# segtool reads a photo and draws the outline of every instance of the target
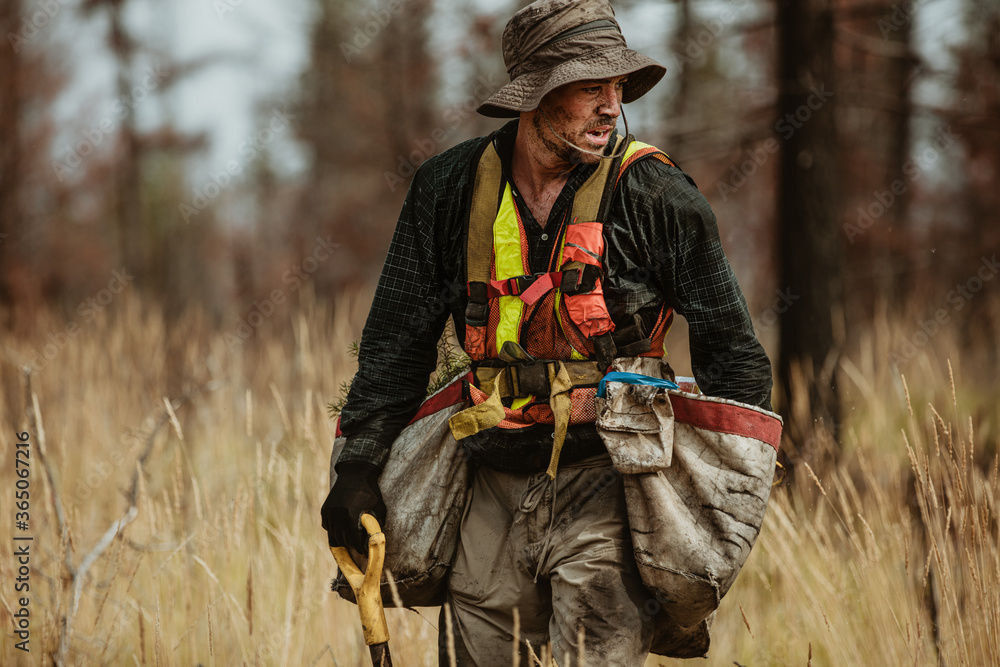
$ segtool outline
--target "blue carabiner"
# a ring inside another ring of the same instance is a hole
[[[670,389],[678,389],[679,385],[669,380],[635,373],[623,372],[612,372],[605,375],[602,379],[599,384],[597,395],[599,397],[604,398],[606,394],[606,388],[605,383],[609,381],[639,385],[646,385]]]

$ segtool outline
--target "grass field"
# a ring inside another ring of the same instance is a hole
[[[73,335],[60,337],[68,323],[42,311],[23,334],[3,341],[4,424],[0,436],[0,623],[0,664],[137,665],[363,665],[368,661],[355,608],[328,592],[335,567],[319,522],[319,509],[326,494],[333,425],[326,408],[355,369],[347,345],[358,338],[371,295],[351,292],[326,305],[308,299],[256,327],[247,341],[234,336],[235,318],[218,325],[194,312],[173,323],[126,291],[91,322],[78,322]],[[888,364],[889,353],[909,334],[906,324],[883,321],[856,336],[841,368],[841,385],[849,403],[845,454],[835,468],[799,471],[793,482],[775,487],[760,540],[717,616],[708,665],[988,665],[1000,661],[1000,569],[997,450],[1000,407],[992,372],[960,347],[956,330],[943,329],[898,372]],[[436,612],[386,611],[397,665],[436,665]],[[28,530],[15,528],[17,433],[27,431],[30,444]],[[22,596],[29,597],[30,653],[17,650],[16,622]],[[14,550],[30,543],[29,593],[15,592],[19,566]],[[45,360],[28,379],[18,368],[32,358]],[[676,663],[651,657],[647,665]]]

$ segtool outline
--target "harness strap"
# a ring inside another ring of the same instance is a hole
[[[628,167],[638,160],[648,155],[670,166],[677,166],[670,157],[655,147],[638,141],[632,143],[623,158],[622,163],[615,180],[616,185]]]
[[[562,270],[492,281],[494,225],[501,202],[501,189],[504,183],[500,159],[492,139],[484,143],[476,171],[470,214],[467,245],[467,275],[469,299],[466,311],[467,341],[474,335],[473,348],[482,352],[484,348],[484,328],[488,326],[491,299],[516,296],[525,304],[532,304],[556,287],[569,298],[581,293],[600,292],[595,286],[602,273],[601,259],[581,245],[566,242],[567,263],[561,260]],[[593,337],[597,361],[579,362],[555,361],[510,364],[496,368],[481,367],[476,369],[476,382],[488,396],[487,400],[451,416],[449,424],[456,441],[498,425],[505,419],[504,399],[547,395],[555,423],[552,457],[546,474],[554,478],[568,427],[572,406],[570,394],[574,386],[596,384],[619,352],[632,354],[648,350],[650,343],[637,320],[631,335],[613,336],[614,326],[607,330],[595,329]],[[649,153],[671,165],[670,160],[650,146],[633,141],[631,136],[617,138],[614,153],[624,140],[629,148],[623,156],[600,160],[595,170],[575,194],[569,224],[603,223],[607,218],[613,193],[626,167]]]
[[[601,268],[591,265],[585,265],[581,268],[573,268],[565,270],[523,275],[504,280],[492,280],[485,284],[485,293],[488,299],[503,296],[517,296],[528,305],[533,304],[550,290],[558,288],[565,294],[571,295],[592,290],[597,278],[601,277]],[[469,290],[470,298],[473,298],[473,291],[484,283],[470,283]]]
[[[472,197],[467,243],[467,280],[469,284],[469,299],[466,311],[466,321],[473,326],[486,326],[488,318],[488,294],[485,287],[490,281],[490,265],[492,256],[493,226],[496,215],[502,182],[502,165],[498,154],[491,139],[483,149],[475,174],[474,193],[491,193],[495,196],[476,196]]]
[[[484,388],[489,395],[486,401],[458,412],[449,419],[449,427],[454,438],[458,440],[474,435],[481,431],[495,427],[505,418],[503,398],[514,398],[508,373],[498,372]],[[547,362],[544,366],[550,388],[549,404],[554,416],[554,429],[553,448],[546,474],[551,478],[555,478],[560,454],[568,429],[572,407],[570,395],[574,385],[567,368],[567,362],[558,361]]]
[[[505,381],[512,398],[521,398],[532,396],[543,398],[551,395],[551,386],[549,381],[547,367],[555,361],[539,361],[528,363],[509,364],[501,366],[480,366],[475,368],[474,376],[477,387],[485,387],[498,375],[506,375]],[[596,386],[604,376],[595,361],[564,361],[564,365],[572,386]]]
[[[609,180],[616,181],[608,178],[609,174],[617,173],[621,161],[621,157],[613,159],[604,159],[600,160],[596,169],[575,194],[570,220],[576,220],[589,222],[599,220],[602,201],[610,199],[610,192],[606,198],[607,185]],[[617,152],[618,148],[626,139],[619,134],[613,151]]]
[[[487,400],[477,405],[470,406],[452,416],[449,420],[449,427],[454,439],[459,440],[474,435],[480,431],[496,427],[505,417],[504,407],[502,401],[504,394],[509,394],[510,388],[506,384],[506,375],[498,374],[482,389],[490,395]]]
[[[572,404],[570,394],[573,384],[566,369],[565,362],[560,361],[555,364],[547,364],[550,387],[550,395],[549,402],[554,418],[554,430],[553,447],[548,468],[545,472],[551,479],[555,479],[560,454],[568,429],[571,414]]]

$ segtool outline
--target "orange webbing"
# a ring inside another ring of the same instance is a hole
[[[628,167],[639,159],[652,154],[653,157],[670,166],[676,166],[670,158],[664,153],[655,147],[649,146],[636,151],[627,159],[622,162],[617,178],[618,182]]]

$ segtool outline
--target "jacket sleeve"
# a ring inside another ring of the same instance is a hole
[[[636,208],[633,215],[642,216],[654,284],[689,324],[691,364],[696,381],[703,393],[770,409],[772,374],[769,360],[754,331],[746,301],[723,250],[715,217],[707,201],[688,176],[678,169],[647,158],[630,168],[625,186],[632,189],[626,195]]]
[[[422,167],[415,176],[406,196],[380,277],[370,312],[363,330],[359,353],[358,368],[341,415],[340,427],[348,440],[337,462],[360,461],[383,467],[392,443],[416,411],[424,398],[429,376],[436,366],[437,344],[448,318],[447,309],[435,307],[440,295],[443,279],[435,239],[435,189],[428,176],[429,170]]]

